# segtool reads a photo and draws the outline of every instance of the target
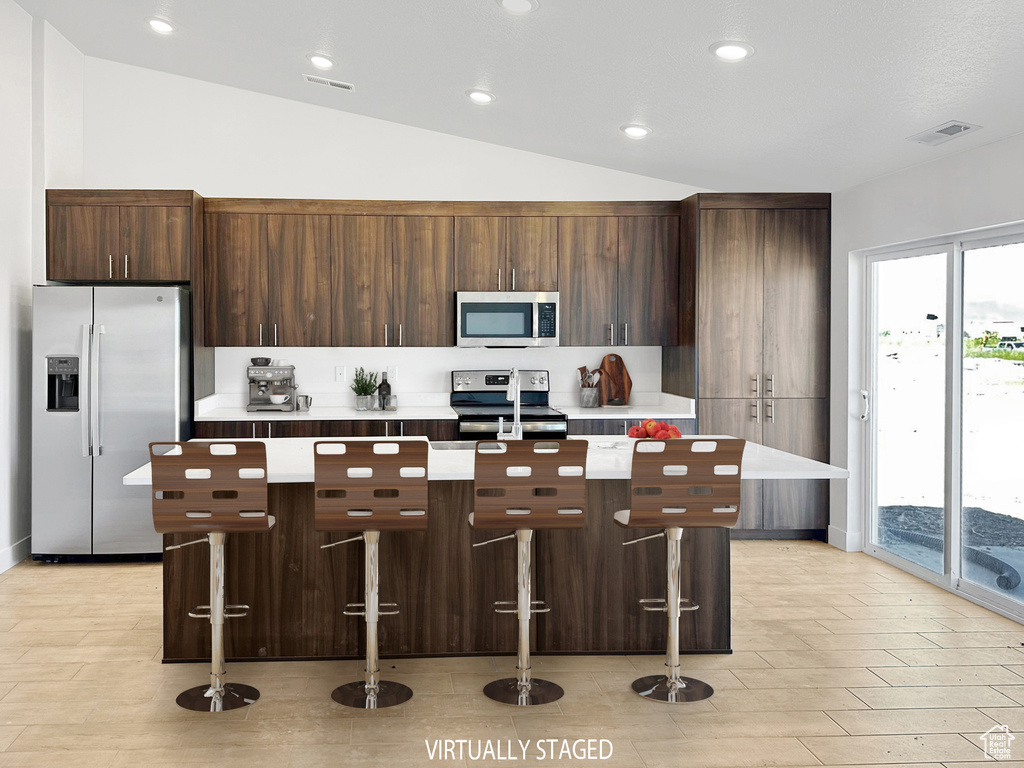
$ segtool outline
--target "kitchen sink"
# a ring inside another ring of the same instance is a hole
[[[449,451],[471,451],[475,449],[476,441],[437,441],[429,443],[432,450]]]

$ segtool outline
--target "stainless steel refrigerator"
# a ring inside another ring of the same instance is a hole
[[[149,487],[124,486],[122,476],[149,461],[148,444],[153,441],[176,441],[189,438],[191,406],[189,294],[186,288],[141,286],[37,286],[33,288],[32,457],[32,554],[36,560],[57,560],[101,555],[141,555],[160,552],[162,539],[153,529]]]

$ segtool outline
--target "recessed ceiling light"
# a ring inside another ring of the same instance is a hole
[[[491,104],[496,100],[496,96],[490,92],[478,89],[471,89],[466,91],[466,95],[474,104],[481,105],[487,105]]]
[[[173,25],[164,19],[156,18],[150,18],[148,21],[149,26],[156,32],[163,35],[171,34],[176,29]]]
[[[538,0],[496,0],[507,12],[518,15],[527,14],[537,9],[539,5]]]
[[[634,124],[629,124],[621,126],[620,130],[625,134],[632,139],[642,139],[647,137],[652,132],[651,129],[645,126]]]
[[[333,60],[326,56],[321,54],[310,54],[307,58],[313,65],[315,67],[322,70],[328,70],[333,68],[334,64]]]
[[[719,41],[710,46],[710,51],[723,61],[730,62],[738,62],[754,54],[754,48],[747,43],[738,41]]]

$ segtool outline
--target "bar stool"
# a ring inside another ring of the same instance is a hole
[[[154,528],[160,534],[205,533],[204,538],[166,547],[170,551],[205,542],[209,543],[210,567],[210,603],[193,609],[187,614],[193,618],[208,618],[211,625],[211,663],[210,684],[193,687],[179,694],[176,700],[179,706],[194,711],[223,711],[248,706],[260,697],[259,691],[252,686],[225,682],[224,619],[246,617],[250,606],[225,604],[225,542],[227,533],[250,533],[270,531],[276,519],[267,512],[266,446],[261,442],[189,443],[150,443]]]
[[[638,440],[634,446],[630,494],[631,508],[614,513],[614,523],[626,528],[661,528],[661,532],[623,543],[624,547],[664,535],[667,540],[667,594],[665,599],[651,598],[639,600],[644,610],[666,613],[668,624],[667,659],[668,675],[645,676],[634,681],[632,687],[640,696],[662,702],[679,703],[703,700],[713,695],[713,688],[705,682],[680,675],[679,650],[679,622],[681,611],[695,611],[700,607],[679,595],[680,573],[680,546],[683,528],[732,527],[738,522],[740,499],[740,468],[745,441],[741,439],[715,439]]]
[[[315,475],[315,530],[325,532],[360,532],[359,536],[323,545],[324,549],[361,540],[365,543],[364,603],[348,603],[342,613],[349,616],[364,616],[366,621],[366,663],[363,680],[343,684],[332,692],[333,700],[346,706],[367,709],[390,707],[408,701],[413,695],[411,688],[399,683],[379,679],[377,618],[400,613],[397,603],[379,603],[379,539],[382,531],[426,531],[428,498],[427,461],[428,442],[424,439],[395,441],[323,441],[314,443]]]
[[[519,621],[517,677],[500,679],[486,684],[484,694],[497,702],[521,706],[550,703],[562,697],[564,690],[553,682],[532,677],[530,661],[530,618],[532,613],[545,613],[549,611],[542,601],[531,599],[531,542],[534,529],[578,529],[583,527],[585,502],[585,472],[588,443],[580,439],[551,442],[477,442],[475,456],[474,489],[474,511],[468,518],[473,529],[515,529],[514,533],[487,541],[476,543],[474,547],[514,538],[518,541],[517,572],[518,597],[516,601],[495,601],[494,612],[516,614]]]

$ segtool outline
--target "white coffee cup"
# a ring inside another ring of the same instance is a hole
[[[290,400],[291,396],[290,394],[272,394],[269,396],[271,403],[277,405],[284,404]]]

